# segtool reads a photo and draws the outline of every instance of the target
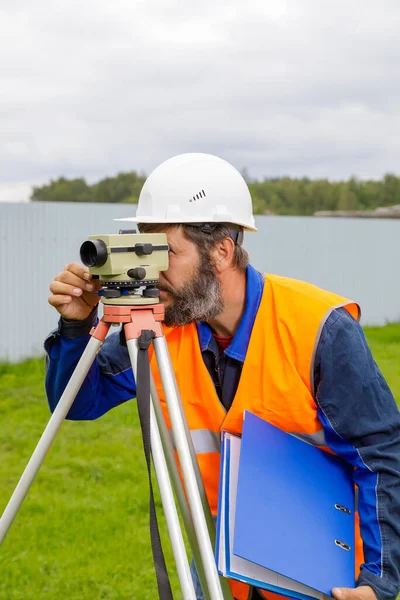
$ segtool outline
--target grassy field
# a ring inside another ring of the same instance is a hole
[[[94,422],[65,422],[27,498],[0,551],[0,600],[100,600],[154,600],[157,596],[148,531],[148,486],[135,403],[129,402]],[[49,418],[43,385],[44,367],[42,360],[31,360],[19,365],[0,366],[0,513],[5,506]],[[389,325],[383,328],[368,328],[366,333],[376,360],[383,372],[396,398],[400,400],[400,325]],[[176,599],[180,597],[164,522],[159,516]]]

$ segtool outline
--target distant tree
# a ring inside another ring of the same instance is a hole
[[[58,180],[51,180],[49,184],[39,187],[33,187],[31,199],[35,201],[71,202],[88,202],[92,201],[91,189],[83,178],[69,180],[61,176]]]
[[[126,202],[129,197],[129,202],[137,202],[142,187],[145,180],[145,175],[133,172],[121,173],[114,177],[108,177],[92,185],[88,185],[84,179],[69,179],[62,177],[56,180],[51,180],[49,184],[42,186],[33,187],[31,198],[34,201],[75,202],[108,202],[119,203]]]
[[[381,181],[365,181],[353,176],[347,181],[332,182],[326,179],[314,180],[305,177],[301,178],[283,177],[257,180],[250,177],[247,170],[243,168],[242,173],[249,186],[253,202],[253,209],[256,214],[311,215],[317,211],[328,210],[372,210],[380,206],[388,206],[400,203],[400,178],[388,172]],[[89,186],[83,178],[71,179],[61,177],[43,186],[33,187],[31,198],[35,201],[118,203],[137,203],[143,185],[146,177],[144,173],[131,172],[119,173],[114,177],[107,177]]]
[[[358,199],[356,195],[353,191],[350,191],[347,187],[343,187],[340,193],[337,206],[337,210],[345,211],[349,211],[358,210]]]
[[[129,197],[136,203],[145,179],[143,176],[138,176],[136,172],[132,171],[127,173],[119,173],[116,177],[112,178],[109,177],[99,182],[93,186],[95,201],[100,202],[113,202],[117,203],[126,202]]]
[[[400,204],[400,180],[395,175],[388,173],[384,177],[379,198],[379,206],[388,206],[398,204]]]
[[[247,168],[245,167],[243,167],[240,172],[242,176],[246,182],[248,184],[252,182],[252,178],[250,176]]]
[[[348,191],[352,193],[358,198],[358,197],[360,193],[361,182],[354,176],[352,176],[347,183],[347,187]]]

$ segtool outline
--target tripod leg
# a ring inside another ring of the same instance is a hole
[[[171,380],[167,379],[165,384],[163,379],[163,385],[172,385],[173,383],[177,400],[182,417],[183,424],[192,460],[193,467],[195,472],[197,483],[200,493],[204,513],[206,518],[207,526],[212,545],[215,546],[215,527],[213,518],[209,507],[207,498],[197,459],[192,440],[181,401],[177,384],[173,371],[172,365],[168,351],[166,346],[163,353],[161,348],[157,351],[162,353],[162,360],[164,367],[167,366],[167,374],[172,375]],[[161,366],[160,371],[161,377],[163,377]]]
[[[104,334],[101,339],[91,338],[82,355],[61,397],[59,402],[50,419],[6,507],[0,520],[0,546],[12,524],[12,523],[20,508],[24,499],[28,492],[33,481],[41,466],[52,443],[66,416],[102,344],[109,326],[103,324],[101,330]]]
[[[193,458],[194,451],[190,447],[191,441],[188,437],[181,401],[179,397],[178,390],[173,371],[171,367],[167,345],[164,337],[158,337],[153,341],[159,369],[164,390],[176,446],[182,471],[194,526],[207,582],[207,586],[212,600],[227,600],[233,598],[226,580],[223,591],[217,570],[209,531],[205,514],[210,511],[205,498],[205,493],[203,483],[197,479]]]
[[[176,506],[169,476],[161,439],[152,402],[150,407],[151,415],[150,421],[151,437],[151,448],[157,480],[159,488],[170,539],[179,577],[183,598],[189,600],[196,600],[196,596],[190,570]],[[137,339],[127,339],[127,346],[135,378],[137,381],[137,358],[138,354]]]
[[[150,381],[151,397],[163,447],[164,454],[167,462],[169,474],[178,504],[194,559],[197,571],[205,600],[211,600],[208,592],[204,569],[202,564],[200,552],[189,508],[180,477],[175,458],[174,451],[169,432],[167,428],[153,377],[150,373]]]
[[[215,547],[216,536],[214,520],[211,513],[207,499],[202,478],[189,429],[187,425],[186,417],[184,412],[182,403],[180,399],[179,391],[176,380],[173,373],[173,369],[169,354],[167,351],[165,358],[168,362],[168,372],[172,374],[173,381],[185,429],[193,465],[202,502],[203,509],[212,546]],[[208,595],[203,591],[208,589],[205,583],[205,575],[203,565],[198,558],[198,554],[194,553],[196,566],[204,595],[208,599]],[[228,581],[225,577],[220,576],[220,582],[224,600],[232,600],[232,595]]]

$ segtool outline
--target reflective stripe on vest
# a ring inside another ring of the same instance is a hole
[[[190,432],[193,445],[196,455],[215,452],[220,453],[221,435],[212,431],[203,429],[191,430]],[[306,442],[314,446],[325,447],[326,445],[324,429],[321,429],[313,434],[306,434],[293,432],[289,432],[293,436]],[[175,439],[174,436],[174,432],[170,429],[171,440],[175,451],[176,449]]]
[[[217,452],[215,453],[220,453],[221,435],[212,431],[204,429],[199,429],[197,430],[191,430],[190,432],[192,441],[196,455]],[[170,431],[172,444],[176,451],[176,447],[174,433],[171,429]]]

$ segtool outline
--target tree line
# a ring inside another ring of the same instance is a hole
[[[400,204],[400,178],[388,172],[381,180],[363,180],[353,177],[346,181],[330,181],[326,179],[293,178],[289,177],[257,179],[249,178],[243,169],[243,175],[248,183],[253,200],[254,213],[259,214],[298,215],[311,215],[318,211],[351,210],[372,210],[378,207],[385,207]],[[88,184],[84,178],[69,179],[61,177],[45,185],[33,187],[31,197],[32,201],[137,203],[141,189],[146,178],[145,173],[130,172],[120,173],[114,177],[108,177],[94,184]]]

